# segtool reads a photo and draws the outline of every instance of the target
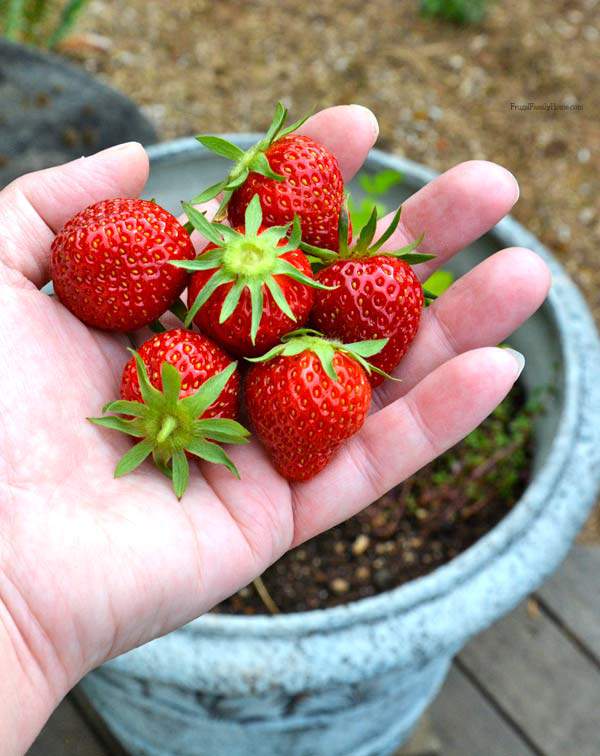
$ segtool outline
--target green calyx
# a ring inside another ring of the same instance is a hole
[[[209,222],[204,215],[187,202],[182,204],[192,225],[217,248],[200,255],[196,260],[171,260],[170,264],[190,271],[215,270],[190,307],[184,321],[186,328],[190,325],[199,310],[220,286],[232,283],[231,287],[222,305],[219,321],[223,323],[232,315],[245,288],[250,292],[252,313],[250,333],[251,341],[255,342],[263,311],[264,287],[268,289],[280,310],[294,322],[296,319],[275,276],[287,276],[310,287],[329,289],[308,276],[282,257],[285,253],[299,249],[301,238],[300,224],[296,215],[293,224],[271,227],[260,232],[262,224],[262,211],[259,198],[256,194],[247,206],[245,213],[245,225],[243,233],[222,224]],[[286,244],[280,244],[287,237]]]
[[[195,138],[209,150],[221,157],[234,161],[234,165],[226,178],[208,188],[191,201],[196,204],[205,202],[223,193],[222,199],[215,218],[221,221],[225,216],[225,209],[234,191],[245,182],[250,172],[254,172],[276,181],[284,181],[285,177],[272,171],[265,153],[268,148],[276,141],[293,132],[305,122],[308,116],[303,118],[288,126],[284,126],[288,115],[287,109],[280,101],[276,107],[274,117],[264,137],[249,149],[244,151],[236,145],[220,137],[205,135],[199,135]]]
[[[161,372],[163,390],[159,391],[150,383],[145,364],[137,352],[130,350],[134,355],[142,402],[119,400],[108,403],[103,409],[103,413],[117,413],[109,416],[88,419],[94,424],[121,432],[140,439],[118,462],[114,475],[120,477],[134,470],[151,455],[155,464],[161,472],[171,479],[175,493],[180,500],[187,487],[189,479],[189,466],[186,451],[206,461],[223,464],[239,479],[239,474],[234,464],[218,443],[241,444],[248,442],[249,432],[235,420],[218,418],[202,418],[203,413],[217,400],[236,368],[236,363],[230,363],[227,368],[210,378],[193,395],[180,399],[181,375],[175,367],[166,361],[162,363]]]
[[[336,383],[339,379],[334,364],[334,358],[337,353],[345,354],[359,363],[368,374],[374,372],[392,380],[396,379],[364,359],[379,354],[388,342],[387,338],[378,339],[349,343],[343,343],[337,340],[327,338],[318,331],[308,328],[302,328],[289,333],[282,338],[282,342],[260,357],[246,359],[251,362],[266,362],[280,356],[292,357],[306,351],[312,351],[317,355],[327,375]]]
[[[423,235],[403,248],[380,253],[381,248],[393,234],[398,226],[401,214],[401,207],[397,210],[388,226],[377,240],[373,241],[377,227],[378,217],[377,208],[374,206],[368,221],[361,230],[355,243],[349,248],[348,241],[348,213],[346,203],[341,209],[338,226],[339,252],[337,253],[304,243],[300,245],[301,249],[309,255],[312,260],[326,264],[342,259],[353,259],[370,257],[380,254],[401,259],[411,265],[421,263],[433,259],[435,255],[414,253],[414,251],[423,241]]]

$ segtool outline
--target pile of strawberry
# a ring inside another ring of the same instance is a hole
[[[55,292],[63,304],[88,326],[127,333],[149,326],[154,332],[124,367],[119,400],[108,403],[94,423],[132,435],[137,441],[116,466],[116,477],[132,471],[151,455],[156,466],[170,479],[179,498],[189,482],[189,456],[225,465],[236,475],[237,470],[221,445],[247,443],[249,433],[237,420],[242,397],[249,420],[280,474],[291,480],[306,480],[324,468],[342,442],[358,431],[368,414],[372,389],[395,368],[417,333],[425,294],[410,264],[432,257],[413,253],[420,239],[398,251],[379,251],[398,226],[400,211],[374,243],[377,218],[375,210],[353,245],[342,178],[335,156],[312,138],[294,133],[302,122],[285,127],[287,112],[280,103],[265,138],[246,151],[216,136],[197,137],[204,146],[235,163],[228,176],[183,206],[188,219],[184,225],[153,201],[114,198],[93,205],[69,220],[52,244],[51,266]],[[221,200],[213,222],[194,206],[217,197]],[[171,309],[184,325],[167,331],[158,319]],[[198,256],[189,236],[196,229],[209,243]],[[187,288],[187,309],[179,298]],[[238,365],[232,358],[244,358],[249,364]]]

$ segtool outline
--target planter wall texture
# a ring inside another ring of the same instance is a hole
[[[382,756],[392,753],[407,737],[443,681],[452,658],[469,639],[511,609],[559,565],[594,502],[600,482],[600,347],[593,320],[578,290],[540,242],[514,221],[508,218],[458,258],[456,269],[461,273],[484,256],[504,246],[522,245],[535,249],[551,266],[555,282],[548,301],[530,322],[511,337],[511,344],[526,354],[526,386],[554,384],[557,390],[546,416],[538,423],[534,478],[516,507],[493,531],[452,562],[429,575],[381,595],[333,609],[276,617],[240,617],[209,615],[109,663],[87,677],[81,685],[110,727],[132,753],[147,756],[248,756]],[[175,210],[179,199],[216,180],[224,168],[218,159],[205,153],[193,140],[183,140],[151,149],[153,168],[148,194]],[[430,170],[373,150],[366,167],[371,171],[391,166],[406,176],[394,201],[399,201],[434,177]],[[242,148],[255,141],[251,135],[235,138]]]
[[[156,140],[156,131],[131,100],[105,85],[78,67],[69,64],[59,56],[0,39],[0,188],[18,176],[30,171],[41,169],[89,154],[122,142],[135,140],[150,144]]]

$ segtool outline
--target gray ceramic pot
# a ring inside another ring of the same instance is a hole
[[[517,506],[497,527],[459,557],[425,577],[378,596],[333,609],[274,617],[205,616],[177,631],[113,661],[88,676],[82,687],[117,736],[133,754],[148,756],[379,756],[392,753],[409,735],[418,718],[441,686],[452,658],[470,638],[510,610],[559,565],[596,498],[600,466],[600,346],[592,318],[578,290],[546,248],[515,221],[506,219],[458,258],[454,269],[460,274],[491,252],[510,245],[531,247],[551,265],[555,284],[546,305],[509,340],[527,356],[524,380],[528,388],[555,382],[557,392],[547,415],[538,422],[534,477]],[[180,199],[219,179],[224,165],[188,139],[153,147],[151,180],[146,193],[175,211]],[[431,170],[373,150],[367,164],[368,171],[389,167],[400,170],[406,178],[391,201],[400,201],[434,177]],[[255,139],[251,135],[234,138],[244,148]]]

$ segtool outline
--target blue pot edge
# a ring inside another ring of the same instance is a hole
[[[332,608],[275,616],[254,617],[207,614],[189,623],[177,632],[207,636],[272,636],[305,635],[324,630],[328,632],[362,621],[370,623],[433,601],[465,583],[486,564],[497,558],[514,545],[534,522],[544,515],[546,496],[540,495],[539,487],[550,493],[566,466],[572,467],[579,462],[577,452],[579,439],[596,435],[600,448],[600,430],[592,420],[593,396],[582,395],[582,364],[575,356],[579,339],[573,324],[573,315],[582,319],[589,338],[584,348],[587,358],[585,370],[590,378],[600,367],[600,341],[593,318],[579,290],[547,247],[512,217],[507,216],[488,232],[506,246],[523,246],[523,241],[549,264],[553,275],[553,286],[548,299],[560,337],[565,371],[565,401],[556,436],[544,466],[534,478],[515,507],[495,528],[450,562],[427,575],[384,593]],[[411,181],[427,183],[440,174],[409,159],[372,149],[368,155],[380,164],[410,175]],[[200,154],[208,151],[192,137],[184,137],[173,141],[150,146],[147,150],[153,164],[184,156],[192,149]],[[595,500],[600,484],[600,469],[598,464],[595,479],[589,487],[588,495],[574,511],[572,532],[564,535],[570,544]],[[246,147],[257,141],[261,134],[224,134],[223,137]],[[535,584],[535,579],[523,583],[521,592],[524,596]],[[591,477],[587,467],[581,471],[583,477]],[[587,411],[577,412],[577,406],[586,407]]]

